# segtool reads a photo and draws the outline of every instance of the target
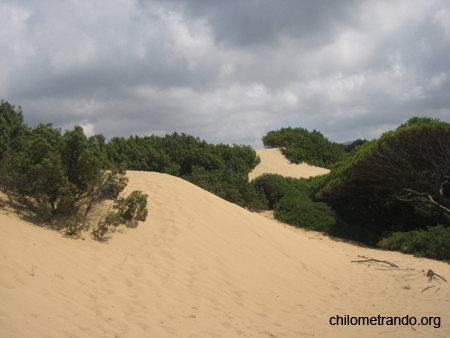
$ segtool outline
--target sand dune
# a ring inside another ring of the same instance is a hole
[[[265,173],[279,174],[287,177],[306,178],[313,176],[322,175],[328,173],[328,169],[312,166],[305,163],[299,164],[295,164],[286,159],[285,157],[278,148],[273,148],[271,149],[255,150],[261,159],[261,163],[248,175],[250,180]]]
[[[450,289],[448,283],[428,280],[425,273],[429,269],[450,280],[450,265],[441,262],[416,258],[398,253],[378,251],[332,240],[318,233],[296,230],[227,202],[179,178],[152,172],[129,172],[130,182],[127,193],[138,188],[149,195],[149,217],[136,228],[121,227],[106,243],[95,242],[87,236],[84,241],[64,238],[60,234],[23,221],[14,214],[0,208],[0,337],[314,337],[450,337]],[[331,326],[328,320],[335,316],[416,316],[440,316],[440,326]],[[398,265],[400,270],[383,263],[351,263],[361,256],[387,260]]]

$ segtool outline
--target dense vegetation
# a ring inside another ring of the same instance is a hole
[[[328,213],[332,211],[323,203],[314,203],[310,198],[311,192],[311,188],[307,180],[281,176],[277,174],[264,174],[252,180],[252,184],[257,189],[262,189],[268,200],[268,204],[269,208],[275,210],[275,217],[282,221],[299,227],[322,231],[329,231],[328,223],[334,223],[334,218]]]
[[[310,180],[306,179],[299,179],[290,177],[286,177],[276,174],[268,174],[266,173],[254,179],[251,183],[255,188],[263,191],[268,201],[268,207],[275,211],[275,217],[281,221],[299,227],[311,230],[320,231],[336,236],[352,238],[352,230],[336,213],[329,205],[323,202],[318,202],[313,200],[313,191]]]
[[[29,128],[23,122],[23,113],[7,102],[2,101],[0,117],[0,186],[10,199],[24,204],[41,219],[48,221],[59,215],[72,215],[69,228],[74,230],[79,229],[72,224],[84,224],[87,214],[95,204],[106,198],[116,198],[126,185],[123,169],[154,171],[171,174],[187,180],[229,201],[253,210],[267,209],[267,201],[262,191],[258,191],[248,182],[248,173],[261,161],[254,150],[248,146],[218,144],[214,145],[188,135],[175,133],[161,137],[155,135],[142,137],[132,136],[127,139],[116,137],[107,142],[102,135],[86,137],[81,127],[77,126],[71,131],[63,133],[49,124]],[[105,217],[102,224],[117,224],[113,217]]]
[[[88,214],[93,207],[105,199],[116,199],[121,191],[126,187],[128,180],[125,176],[124,165],[116,165],[108,160],[105,145],[105,138],[101,135],[86,137],[81,127],[77,126],[71,131],[66,131],[63,135],[59,129],[53,128],[51,124],[41,124],[32,128],[27,127],[23,122],[23,116],[21,109],[17,109],[7,102],[2,101],[0,105],[0,138],[1,142],[0,157],[0,187],[7,196],[10,204],[16,207],[24,206],[41,220],[50,223],[56,219],[58,224],[65,223],[65,229],[68,234],[73,234],[89,228]],[[118,211],[116,215],[116,220],[122,220],[126,215]],[[132,219],[137,215],[133,214]],[[139,214],[140,219],[144,218]]]
[[[18,209],[24,207],[45,222],[62,224],[69,235],[91,228],[94,237],[100,238],[112,227],[126,221],[144,220],[147,216],[147,196],[138,190],[125,197],[117,198],[128,183],[124,169],[156,171],[181,177],[229,201],[253,210],[272,208],[278,219],[296,226],[326,232],[331,235],[357,240],[367,244],[432,258],[450,260],[450,124],[428,118],[412,118],[397,128],[372,141],[358,140],[347,146],[333,144],[317,131],[309,132],[301,128],[285,128],[267,134],[263,139],[265,147],[281,147],[286,156],[294,162],[304,162],[332,168],[329,174],[309,179],[295,179],[267,173],[249,182],[248,174],[259,162],[259,158],[249,146],[212,145],[191,136],[176,133],[162,137],[154,136],[121,138],[117,137],[107,142],[101,134],[87,137],[79,125],[63,133],[49,124],[41,124],[31,128],[25,125],[21,110],[2,100],[0,107],[0,188],[6,194],[10,204]],[[104,199],[115,200],[114,205],[92,228],[89,223],[88,213]]]
[[[118,137],[111,139],[106,146],[108,157],[111,161],[118,163],[125,162],[130,170],[155,171],[165,173],[180,177],[192,183],[229,201],[253,210],[263,209],[267,208],[267,202],[263,194],[249,183],[248,175],[256,166],[260,160],[256,153],[251,147],[237,145],[231,146],[222,144],[214,145],[188,135],[176,133],[162,137],[153,135],[144,137],[132,136],[127,139]]]
[[[344,153],[345,153],[347,157],[354,156],[356,153],[356,148],[369,141],[365,140],[358,139],[348,144],[339,144],[339,146]]]
[[[435,237],[431,233],[424,235],[440,224],[446,227],[450,226],[450,182],[450,125],[441,121],[427,118],[413,118],[393,131],[383,134],[381,138],[363,145],[353,159],[341,163],[329,177],[316,178],[316,197],[329,203],[349,223],[360,229],[364,229],[366,234],[360,238],[372,244],[383,238],[388,238],[394,231],[395,242],[399,243],[400,239],[406,243],[413,238]],[[417,254],[424,254],[434,258],[447,258],[441,254],[437,256],[431,252],[443,252],[437,246],[442,245],[434,241],[429,241],[429,250],[417,249]],[[408,253],[414,245],[399,245],[399,248]],[[398,232],[409,232],[412,237],[398,235]],[[389,247],[385,241],[379,243],[384,247]]]
[[[450,255],[448,238],[450,222],[450,124],[428,118],[412,118],[393,131],[385,133],[378,139],[368,142],[360,141],[354,152],[332,166],[329,174],[312,178],[306,184],[310,191],[300,191],[285,193],[277,203],[272,203],[276,217],[294,225],[326,231],[331,234],[361,241],[371,245],[378,245],[383,248],[388,248],[433,258],[448,259]],[[285,186],[281,191],[288,191]]]
[[[426,257],[436,259],[441,259],[450,262],[450,228],[440,225],[435,226],[431,226],[426,229],[415,230],[408,232],[395,232],[390,236],[381,240],[378,244],[380,248],[388,250],[397,250],[409,254],[413,254],[420,257]]]
[[[335,163],[344,159],[345,153],[341,146],[336,143],[330,141],[319,132],[315,130],[311,132],[303,128],[293,128],[289,127],[274,131],[269,132],[262,138],[265,148],[272,148],[276,147],[281,148],[283,154],[291,161],[298,164],[304,162],[313,165],[328,168]]]

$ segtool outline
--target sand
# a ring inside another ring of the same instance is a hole
[[[295,229],[227,202],[179,178],[153,172],[128,172],[130,182],[125,193],[138,189],[148,194],[149,217],[134,228],[121,227],[105,242],[95,242],[86,234],[84,239],[68,239],[57,232],[29,223],[6,209],[0,207],[0,337],[276,337],[450,337],[450,286],[435,279],[429,282],[426,273],[429,269],[450,280],[450,266],[442,262],[417,258],[399,253],[375,250],[331,239],[319,233]],[[338,316],[415,316],[419,319],[424,316],[440,317],[440,325],[392,326],[384,325],[362,326],[330,325],[330,317]],[[383,263],[354,263],[365,257],[392,262],[400,268],[395,268]]]
[[[288,160],[285,157],[278,148],[273,148],[271,149],[255,150],[261,159],[261,163],[249,174],[249,179],[251,180],[265,173],[279,174],[286,177],[304,178],[308,178],[312,176],[322,175],[328,173],[328,169],[312,166],[305,163],[299,164],[292,163]]]

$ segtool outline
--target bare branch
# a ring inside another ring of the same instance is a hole
[[[399,267],[395,264],[387,261],[385,261],[374,259],[366,259],[368,260],[364,260],[352,261],[351,262],[363,263],[364,262],[375,262],[384,263],[390,265],[390,266],[398,268]]]

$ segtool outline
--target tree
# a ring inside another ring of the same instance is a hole
[[[118,227],[116,226],[127,221],[145,221],[148,215],[147,204],[147,194],[143,194],[142,191],[136,190],[125,198],[121,198],[117,199],[112,207],[115,211],[111,211],[111,207],[109,210],[99,221],[96,228],[93,229],[92,234],[95,239],[101,239],[108,231],[110,226]]]
[[[55,213],[57,209],[61,210],[67,207],[70,200],[70,188],[62,166],[60,153],[61,137],[59,129],[54,129],[51,124],[40,124],[29,132],[26,138],[22,140],[21,146],[14,151],[10,151],[4,154],[3,158],[0,162],[0,185],[12,201],[12,194],[17,194],[19,201],[27,205],[30,210],[42,218],[47,220]]]
[[[63,137],[63,145],[61,152],[64,169],[69,182],[74,186],[77,200],[85,196],[83,195],[90,190],[92,185],[99,181],[99,177],[103,175],[102,169],[106,168],[107,156],[105,146],[105,138],[101,135],[94,135],[88,139],[83,132],[83,128],[76,125],[72,131],[66,131]]]
[[[124,198],[119,198],[113,208],[117,209],[119,213],[124,220],[134,220],[145,221],[148,214],[147,205],[147,199],[148,195],[143,193],[138,190],[134,190],[128,197]]]
[[[28,127],[22,122],[24,121],[22,111],[20,107],[17,109],[12,105],[6,101],[2,100],[0,103],[0,162],[3,157],[8,151],[14,151],[18,150],[23,140],[28,132]]]
[[[377,192],[384,192],[400,201],[432,204],[450,215],[450,126],[440,125],[441,126],[406,128],[395,135],[387,138],[382,142],[371,152],[349,169],[350,178],[362,183],[365,187]]]
[[[131,136],[127,139],[121,138],[112,138],[105,147],[110,161],[117,163],[125,161],[130,170],[140,170],[161,172],[180,177],[233,203],[252,209],[263,208],[265,203],[263,196],[248,183],[248,174],[260,162],[260,158],[250,146],[218,144],[214,145],[185,134],[175,133],[161,137],[155,135],[142,137],[136,136]]]
[[[327,202],[346,223],[353,238],[374,246],[379,240],[393,232],[422,229],[439,224],[450,225],[450,219],[448,211],[449,187],[448,148],[450,144],[448,137],[450,124],[429,118],[412,118],[394,130],[385,133],[379,138],[356,147],[356,154],[333,166],[330,174],[310,179],[314,194],[314,200]]]
[[[289,127],[274,131],[269,132],[262,138],[265,148],[280,147],[286,158],[295,163],[300,163],[304,162],[309,164],[328,168],[335,163],[342,160],[345,155],[338,144],[330,141],[320,132],[315,130],[311,132],[303,128],[293,128]]]
[[[97,135],[87,138],[81,127],[77,126],[71,131],[67,131],[62,136],[60,129],[53,128],[51,124],[40,124],[24,133],[19,145],[9,147],[0,160],[0,186],[12,203],[18,202],[25,205],[35,214],[44,221],[48,221],[57,214],[73,217],[73,223],[79,223],[80,216],[86,217],[92,207],[106,198],[115,198],[126,187],[128,180],[125,176],[125,165],[115,166],[107,172],[107,156],[105,146],[105,138],[101,135]],[[8,115],[10,120],[2,119],[4,130],[8,131],[8,120],[20,122],[22,116],[9,107]]]

